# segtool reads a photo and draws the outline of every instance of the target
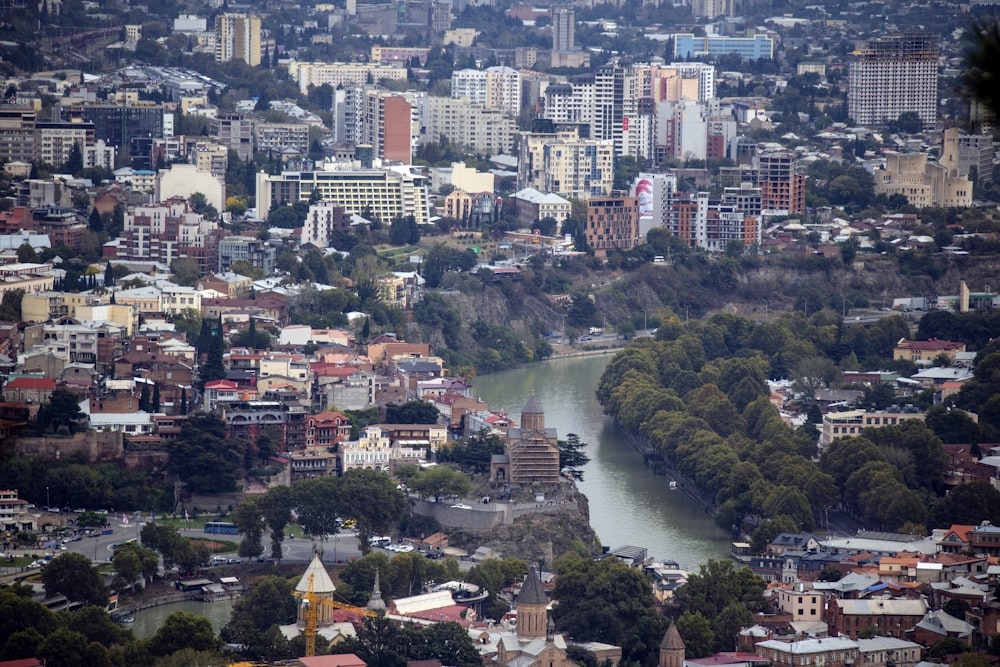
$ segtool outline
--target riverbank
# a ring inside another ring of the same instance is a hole
[[[706,494],[692,481],[661,456],[659,452],[642,436],[622,430],[624,437],[643,457],[646,466],[656,474],[665,477],[670,481],[676,482],[677,490],[682,491],[706,513],[713,517],[718,511],[719,507],[715,500]]]

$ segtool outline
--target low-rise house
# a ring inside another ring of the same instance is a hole
[[[857,436],[866,428],[880,428],[884,426],[897,425],[912,419],[925,420],[925,412],[915,409],[904,408],[881,411],[854,410],[850,411],[826,413],[823,417],[821,435],[823,444],[828,444],[837,438]]]
[[[34,533],[37,527],[35,517],[28,512],[28,505],[27,501],[20,499],[16,489],[0,490],[0,530],[10,533],[30,532]]]
[[[984,522],[967,533],[969,538],[969,548],[973,553],[982,554],[990,556],[1000,556],[1000,527],[993,526],[988,522]]]
[[[427,458],[428,447],[418,439],[392,438],[392,430],[388,427],[378,425],[366,426],[359,435],[358,440],[341,442],[339,446],[341,473],[358,468],[368,468],[392,474],[397,467],[403,465],[417,465]]]
[[[869,627],[874,628],[882,635],[903,638],[917,625],[928,611],[928,604],[922,599],[843,599],[834,597],[828,608],[828,624],[832,633],[839,636],[844,635],[856,640],[860,632]]]
[[[226,379],[206,382],[204,388],[203,405],[206,412],[213,412],[221,404],[228,404],[243,401],[254,401],[259,397],[256,388],[251,389],[241,388],[236,382]]]
[[[309,416],[306,421],[306,449],[320,448],[325,449],[335,447],[338,443],[349,439],[351,430],[350,419],[339,412],[325,411]]]
[[[308,479],[325,476],[336,475],[338,467],[336,454],[324,448],[308,447],[303,450],[289,452],[285,455],[289,461],[291,472],[291,480]]]
[[[783,612],[791,615],[793,621],[822,621],[824,608],[826,600],[826,595],[803,582],[797,582],[789,588],[780,588],[774,593],[778,608]]]
[[[909,360],[919,365],[933,364],[939,356],[943,355],[953,362],[957,353],[967,351],[964,343],[934,339],[923,341],[916,341],[901,339],[893,349],[893,360]]]
[[[971,624],[948,614],[943,609],[927,611],[914,627],[913,639],[925,645],[932,645],[945,638],[951,637],[967,641],[972,635],[974,628]]]
[[[778,555],[782,554],[786,551],[794,551],[817,552],[821,549],[818,542],[811,534],[805,533],[789,534],[791,533],[781,533],[767,545],[767,553],[771,555]]]
[[[858,644],[847,637],[830,637],[821,639],[810,639],[793,642],[787,642],[776,640],[769,640],[757,643],[755,649],[758,655],[767,660],[776,667],[811,667],[815,665],[823,665],[827,667],[847,667],[858,663],[860,654]]]
[[[859,664],[880,667],[914,667],[923,660],[923,647],[919,644],[913,642],[891,637],[876,637],[869,639],[857,639],[859,650]]]
[[[3,401],[14,403],[25,403],[39,405],[49,400],[56,387],[56,379],[35,377],[19,377],[7,382],[3,389]]]

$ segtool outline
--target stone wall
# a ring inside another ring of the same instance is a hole
[[[17,439],[16,452],[18,456],[35,457],[57,461],[80,455],[89,463],[117,462],[123,459],[124,450],[122,433],[115,431],[102,431],[88,430],[69,437],[22,437]]]

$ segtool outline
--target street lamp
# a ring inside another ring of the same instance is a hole
[[[842,294],[842,303],[843,301],[842,310],[842,315],[845,319],[846,317],[846,295]]]
[[[49,486],[46,486],[46,508],[47,510],[51,507],[49,490]]]

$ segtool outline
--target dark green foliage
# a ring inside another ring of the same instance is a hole
[[[87,605],[106,606],[109,592],[97,570],[86,556],[73,552],[66,552],[51,560],[42,572],[42,579],[46,593],[50,597],[61,594],[73,601],[79,601]]]
[[[552,611],[557,630],[575,637],[587,637],[591,640],[615,644],[623,647],[622,661],[642,662],[646,656],[655,652],[665,631],[665,619],[654,611],[651,587],[640,571],[629,567],[615,557],[597,561],[574,554],[568,554],[556,560],[557,579],[552,598],[559,604]]]
[[[171,444],[168,464],[171,471],[180,476],[192,493],[218,493],[234,489],[241,473],[246,445],[243,441],[226,437],[226,424],[220,419],[210,415],[198,414],[192,416],[182,425],[180,434]]]
[[[489,472],[491,457],[496,454],[501,454],[506,450],[503,440],[497,436],[489,433],[486,429],[482,429],[478,433],[452,444],[438,452],[438,461],[443,462],[454,463],[463,469],[473,473],[481,474]]]
[[[385,422],[391,424],[436,424],[439,417],[439,411],[432,404],[419,400],[415,400],[399,405],[388,403],[385,409]]]
[[[577,434],[573,433],[568,433],[566,440],[558,440],[560,455],[560,469],[579,481],[583,481],[583,472],[581,468],[591,461],[590,457],[584,453],[584,448],[587,447],[587,443],[582,442]]]

